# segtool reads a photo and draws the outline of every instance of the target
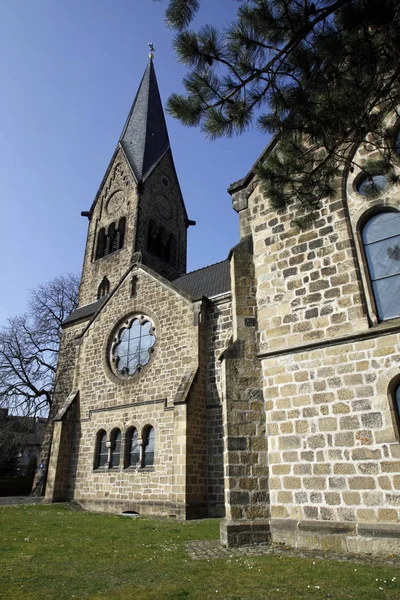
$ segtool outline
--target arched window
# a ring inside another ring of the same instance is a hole
[[[115,243],[116,245],[116,232],[115,223],[111,223],[108,228],[107,236],[108,240],[108,247],[107,254],[110,254],[116,250]]]
[[[109,293],[110,283],[107,277],[105,275],[98,288],[98,292],[97,296],[98,300]]]
[[[95,468],[103,467],[107,466],[108,460],[107,436],[105,430],[100,430],[97,434],[96,445]]]
[[[128,430],[126,443],[127,447],[127,459],[126,463],[128,467],[134,467],[139,466],[140,454],[140,447],[138,441],[138,432],[136,428],[131,428]]]
[[[398,431],[397,432],[400,437],[400,383],[396,388],[394,392],[393,397],[394,410],[397,423],[397,427]]]
[[[121,433],[119,429],[114,429],[111,434],[111,456],[110,467],[118,467],[120,464],[121,439]]]
[[[400,316],[400,212],[394,211],[385,211],[377,214],[370,218],[363,228],[362,237],[372,287],[379,320],[386,320]]]
[[[147,426],[144,431],[143,440],[143,462],[142,467],[149,467],[153,466],[154,462],[154,457],[155,435],[155,431],[153,427]]]
[[[104,256],[105,248],[105,229],[103,228],[98,232],[95,260],[96,260],[103,257]]]
[[[124,240],[126,224],[126,218],[122,217],[119,222],[118,227],[119,241],[118,245],[118,249],[122,248],[124,244]]]

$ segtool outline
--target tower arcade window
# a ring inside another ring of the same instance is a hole
[[[98,235],[95,256],[95,260],[102,258],[122,248],[124,243],[126,224],[126,218],[122,216],[118,223],[111,223],[106,230],[105,228],[100,228]]]
[[[400,212],[394,211],[385,211],[375,215],[367,221],[362,230],[362,237],[374,299],[380,321],[400,317]]]

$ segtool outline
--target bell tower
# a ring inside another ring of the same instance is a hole
[[[188,219],[174,164],[154,67],[154,47],[150,45],[149,61],[108,168],[90,210],[81,214],[89,218],[89,224],[80,291],[80,306],[92,303],[113,289],[129,267],[135,252],[141,252],[142,263],[167,279],[173,280],[186,272],[187,227],[195,223]]]

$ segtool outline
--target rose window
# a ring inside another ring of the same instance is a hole
[[[128,377],[140,371],[149,361],[156,340],[155,333],[155,329],[151,321],[147,317],[143,316],[130,318],[120,329],[111,348],[111,355],[112,365],[117,374],[123,377]]]

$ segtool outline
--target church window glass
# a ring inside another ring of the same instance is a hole
[[[96,255],[96,260],[103,257],[105,252],[105,243],[106,241],[105,230],[103,227],[99,232],[97,240]]]
[[[398,131],[395,137],[394,149],[396,153],[396,154],[400,156],[400,131]]]
[[[154,462],[155,433],[154,427],[149,426],[144,430],[143,441],[143,467],[149,467],[153,466]]]
[[[395,391],[394,398],[394,406],[397,424],[398,429],[398,433],[400,433],[400,385],[398,385]]]
[[[368,220],[362,231],[362,238],[374,297],[378,315],[380,321],[400,316],[400,212],[392,211],[387,211],[376,214]]]
[[[361,179],[357,187],[357,190],[360,195],[367,196],[375,196],[379,194],[387,186],[388,182],[388,177],[384,174],[377,174],[370,177],[365,177]]]
[[[98,467],[104,467],[107,465],[108,461],[107,435],[105,431],[102,430],[97,433],[96,455],[95,466]]]
[[[121,433],[119,429],[115,429],[111,435],[111,462],[110,467],[118,467],[120,463],[121,440]]]
[[[139,465],[140,455],[140,448],[138,438],[138,432],[136,428],[132,428],[128,431],[127,440],[127,446],[128,456],[127,465],[130,467],[135,467]]]
[[[122,377],[128,377],[140,371],[148,363],[156,341],[155,330],[150,320],[146,317],[142,315],[141,317],[136,316],[127,321],[120,329],[112,346],[111,353],[111,357],[112,365],[117,374]]]

